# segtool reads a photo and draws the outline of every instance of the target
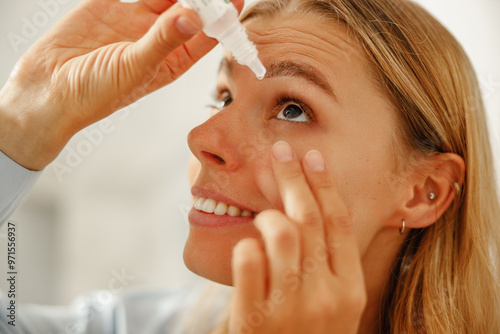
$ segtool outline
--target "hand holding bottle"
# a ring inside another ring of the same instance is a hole
[[[36,170],[42,169],[55,158],[72,136],[81,129],[109,115],[120,108],[175,80],[217,44],[201,32],[202,23],[197,14],[170,1],[160,0],[141,0],[135,3],[122,3],[116,0],[84,0],[80,5],[68,14],[28,50],[16,65],[7,83],[0,92],[0,150],[18,163],[29,169]],[[237,8],[242,9],[243,1],[234,1]]]

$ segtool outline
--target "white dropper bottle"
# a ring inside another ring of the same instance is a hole
[[[248,38],[245,29],[238,19],[238,12],[230,0],[177,0],[181,5],[197,12],[201,19],[204,27],[203,31],[208,36],[217,39],[224,48],[232,53],[237,62],[250,68],[259,80],[263,79],[266,73],[266,69],[258,57],[258,52],[254,44]]]

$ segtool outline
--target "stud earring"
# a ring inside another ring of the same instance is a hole
[[[399,231],[402,236],[405,230],[405,221],[406,220],[402,219],[402,225],[400,229],[399,230]]]
[[[437,197],[435,193],[431,192],[430,192],[428,196],[431,201],[435,199]]]
[[[459,184],[456,182],[453,183],[455,189],[457,193],[460,193],[461,188]]]

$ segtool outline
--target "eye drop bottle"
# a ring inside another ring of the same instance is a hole
[[[238,19],[238,12],[230,0],[177,0],[181,5],[197,12],[201,19],[204,27],[203,31],[208,36],[217,39],[224,48],[232,53],[237,62],[250,68],[259,80],[264,78],[266,70],[262,63],[258,57],[258,52],[254,44],[248,38],[245,29]]]

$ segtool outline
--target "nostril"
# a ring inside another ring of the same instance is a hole
[[[209,152],[203,151],[202,153],[205,157],[218,163],[221,164],[225,163],[225,160],[219,156]]]
[[[225,163],[225,160],[218,156],[219,155],[214,155],[214,156],[219,162],[224,163]]]

